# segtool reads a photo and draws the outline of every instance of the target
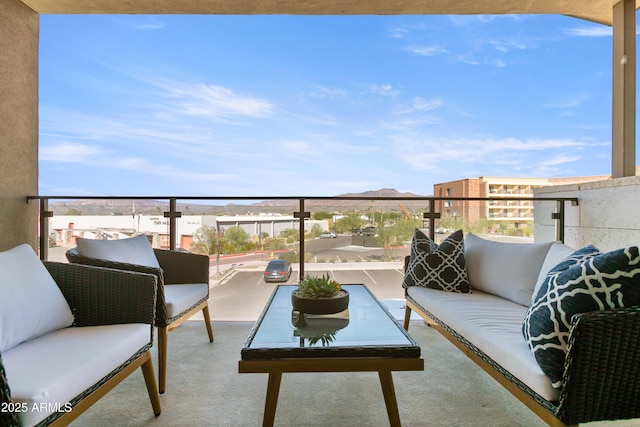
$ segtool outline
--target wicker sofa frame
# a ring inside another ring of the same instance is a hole
[[[74,315],[74,323],[71,327],[79,327],[135,323],[148,323],[150,330],[149,342],[102,379],[70,401],[72,410],[67,412],[55,412],[38,424],[38,426],[65,426],[80,415],[138,368],[141,368],[154,415],[159,417],[161,408],[150,350],[153,342],[153,323],[155,316],[156,276],[141,274],[64,263],[44,262],[46,267],[61,290]],[[0,357],[0,403],[6,405],[11,402],[10,385]],[[0,411],[0,425],[11,427],[19,425],[17,413]]]
[[[211,323],[208,302],[209,295],[195,302],[192,306],[172,317],[168,316],[165,303],[164,285],[172,285],[202,283],[209,284],[209,260],[208,256],[153,248],[153,251],[161,268],[157,268],[93,258],[80,255],[77,248],[71,248],[66,253],[68,262],[150,274],[156,275],[158,282],[155,325],[158,330],[158,364],[159,392],[164,393],[166,386],[168,332],[174,329],[196,313],[202,311],[207,332],[210,342],[215,341]]]
[[[406,303],[404,327],[408,331],[412,311],[418,313],[429,325],[433,327],[550,426],[571,426],[593,421],[640,418],[640,366],[637,361],[640,356],[640,307],[586,313],[573,316],[568,350],[563,377],[565,384],[558,401],[551,402],[543,398],[462,336],[441,321],[405,293]]]

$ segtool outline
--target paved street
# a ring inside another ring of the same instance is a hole
[[[257,266],[253,268],[239,269],[229,278],[219,283],[214,283],[210,292],[210,306],[212,320],[253,321],[257,318],[274,289],[280,283],[265,283],[262,278],[264,267]],[[401,263],[350,263],[336,265],[326,264],[307,264],[304,272],[319,275],[327,273],[334,279],[343,284],[366,284],[378,299],[403,299],[403,289],[401,285],[403,276]],[[295,284],[299,272],[295,270],[286,284]]]

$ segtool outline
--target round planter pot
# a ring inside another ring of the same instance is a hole
[[[294,290],[291,295],[291,299],[294,310],[300,311],[300,313],[321,315],[338,313],[347,309],[349,301],[349,295],[346,290],[342,289],[337,296],[330,298],[321,298],[315,299],[299,297],[297,295],[297,290]]]

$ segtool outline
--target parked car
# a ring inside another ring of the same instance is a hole
[[[374,236],[376,233],[376,227],[374,226],[368,226],[361,229],[360,235],[367,236]]]
[[[270,260],[264,272],[264,282],[286,282],[292,274],[292,269],[290,265],[284,260]]]
[[[435,229],[435,233],[440,234],[452,233],[454,230],[451,228],[441,227],[439,227]]]
[[[319,235],[319,238],[336,238],[337,236],[337,234],[336,233],[332,231],[327,231],[329,232],[325,232]]]

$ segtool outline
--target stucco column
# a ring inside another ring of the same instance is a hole
[[[26,195],[36,195],[38,190],[38,55],[39,15],[19,0],[1,0],[0,5],[0,214],[0,250],[5,250],[22,243],[30,243],[36,250],[38,246],[37,203],[26,204]]]
[[[628,176],[635,176],[635,136],[636,126],[635,122],[636,106],[636,17],[635,0],[624,0],[613,6],[613,60],[612,69],[613,79],[612,102],[612,177],[616,178]]]

